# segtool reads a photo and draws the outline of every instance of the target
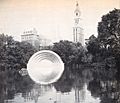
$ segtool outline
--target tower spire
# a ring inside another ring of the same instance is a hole
[[[80,6],[79,5],[77,0],[76,3],[76,7]]]
[[[73,34],[73,41],[76,42],[80,42],[83,46],[84,44],[84,39],[83,30],[81,26],[81,25],[80,21],[81,23],[80,19],[81,13],[79,8],[79,4],[77,0],[76,3],[76,7],[74,13],[74,21]]]

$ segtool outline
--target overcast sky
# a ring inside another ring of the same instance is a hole
[[[74,25],[74,13],[76,2],[76,0],[0,0],[0,32],[14,36],[14,37],[16,40],[20,40],[20,36],[24,31],[25,30],[32,28],[36,28],[39,34],[43,35],[43,36],[52,40],[55,41],[62,39],[72,40],[73,35],[72,30],[72,29]],[[80,8],[81,14],[81,25],[84,30],[85,39],[86,38],[90,37],[89,36],[93,34],[97,35],[97,27],[98,21],[102,20],[101,19],[101,16],[107,13],[115,8],[119,8],[120,6],[120,0],[78,0]]]

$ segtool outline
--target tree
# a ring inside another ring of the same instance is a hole
[[[101,22],[98,23],[98,35],[97,39],[93,34],[89,39],[89,42],[87,44],[87,48],[90,53],[96,57],[97,57],[97,60],[99,60],[98,57],[102,58],[101,59],[101,61],[107,58],[114,56],[114,57],[118,57],[119,54],[120,56],[120,47],[119,49],[120,45],[120,10],[118,9],[113,9],[115,10],[111,11],[107,14],[102,16],[102,18]]]
[[[35,48],[33,46],[26,42],[21,42],[15,41],[12,37],[7,35],[1,34],[0,37],[0,43],[1,41],[0,46],[0,67],[1,71],[10,70],[20,70],[22,68],[26,68],[26,65],[28,61],[32,54],[36,52]]]
[[[98,38],[101,44],[104,48],[107,48],[108,46],[112,48],[117,44],[120,43],[120,10],[118,9],[113,9],[115,10],[111,11],[107,14],[103,16],[102,17],[101,23],[100,21],[98,24]]]
[[[74,58],[74,56],[73,52],[75,52],[75,45],[71,42],[67,41],[63,41],[61,40],[60,42],[54,43],[54,45],[52,49],[52,50],[58,54],[62,59],[65,64],[67,64],[72,60],[70,59]]]
[[[26,42],[15,42],[14,40],[14,45],[13,45],[9,47],[8,46],[6,50],[7,54],[7,57],[6,55],[7,59],[7,64],[9,64],[9,68],[8,66],[9,70],[10,68],[18,70],[17,69],[19,70],[23,68],[26,68],[27,63],[29,59],[33,54],[34,53],[36,52],[35,48],[30,44]]]
[[[79,64],[82,62],[82,58],[83,58],[85,54],[85,50],[80,43],[75,43],[65,40],[66,41],[61,40],[60,42],[54,43],[52,50],[58,54],[62,59],[65,64],[67,65],[76,63]]]
[[[93,58],[92,59],[93,62],[101,61],[100,51],[101,49],[100,44],[98,40],[98,38],[93,35],[91,35],[88,40],[88,42],[86,42],[86,46],[88,51],[88,53],[92,54]]]
[[[103,16],[101,22],[99,22],[98,27],[98,37],[100,44],[101,42],[102,47],[106,49],[111,52],[111,54],[110,52],[111,56],[115,57],[116,63],[116,65],[118,69],[118,76],[120,72],[120,68],[119,70],[120,66],[120,11],[119,9],[115,9],[111,11],[107,14]]]
[[[93,55],[97,55],[95,54],[99,53],[100,49],[100,46],[97,38],[93,35],[89,37],[87,45],[87,49],[89,52],[90,53]]]

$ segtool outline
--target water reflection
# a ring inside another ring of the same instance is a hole
[[[114,78],[112,79],[102,79],[104,78],[104,74],[101,79],[99,76],[94,75],[94,71],[93,73],[91,69],[78,68],[80,69],[73,68],[69,68],[67,67],[64,72],[62,76],[56,83],[49,85],[44,86],[42,85],[36,84],[28,77],[30,76],[25,76],[23,77],[19,75],[19,80],[14,78],[10,78],[12,74],[9,74],[9,75],[5,72],[1,72],[0,75],[0,103],[120,103],[120,82]]]
[[[30,92],[23,93],[25,94],[23,95],[22,93],[22,97],[23,97],[25,102],[34,101],[33,103],[38,103],[38,98],[43,97],[41,96],[45,95],[45,93],[49,91],[50,89],[51,91],[52,86],[50,85],[44,86],[36,84],[33,84],[33,87]]]
[[[94,80],[90,82],[89,85],[89,89],[94,97],[100,97],[101,101],[101,103],[120,103],[120,82],[119,82],[115,80],[109,81],[104,81]]]

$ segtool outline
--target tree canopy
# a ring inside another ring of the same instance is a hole
[[[118,9],[114,9],[114,10],[109,12],[108,14],[102,16],[102,18],[101,22],[98,23],[98,38],[100,41],[102,46],[106,48],[109,46],[112,48],[117,44],[120,43],[120,10]]]
[[[78,42],[79,43],[74,43],[70,41],[64,40],[66,41],[61,40],[60,42],[54,43],[52,50],[58,54],[62,59],[65,64],[72,64],[77,63],[78,64],[82,63],[85,59],[82,59],[85,57],[86,49]]]
[[[21,42],[15,41],[12,37],[7,35],[1,34],[0,37],[0,43],[1,41],[0,46],[0,69],[4,71],[5,70],[11,69],[14,70],[20,69],[19,70],[22,68],[26,68],[26,65],[31,55],[36,51],[34,47],[28,43],[26,42]]]

